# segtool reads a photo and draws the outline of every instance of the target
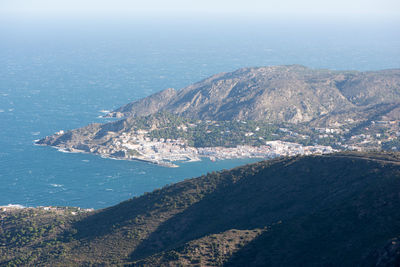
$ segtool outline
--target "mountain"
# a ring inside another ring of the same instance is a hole
[[[302,154],[306,151],[358,150],[363,151],[384,149],[389,150],[400,150],[400,69],[369,72],[317,70],[298,65],[238,69],[230,73],[221,73],[177,91],[170,88],[124,106],[108,114],[109,117],[125,117],[120,120],[103,124],[95,124],[46,137],[38,141],[37,144],[53,146],[69,151],[91,153],[113,158],[141,160],[170,167],[177,167],[176,161],[196,161],[201,157],[222,158],[255,157],[268,158],[279,154],[276,150],[270,151],[267,142],[279,140],[309,146],[325,146],[325,148],[300,148],[289,155]],[[220,147],[233,148],[228,152]],[[202,148],[214,148],[211,152]],[[268,146],[260,150],[261,146]]]
[[[251,68],[244,68],[228,73],[221,73],[179,90],[170,88],[147,97],[128,104],[108,114],[113,117],[143,116],[163,111],[191,118],[207,120],[253,120],[273,122],[288,122],[292,123],[307,122],[340,113],[346,114],[335,122],[339,123],[343,119],[352,119],[352,114],[360,113],[368,118],[372,107],[385,104],[400,104],[400,69],[367,72],[347,71],[315,70],[298,65]],[[394,107],[399,111],[400,105]],[[393,111],[388,109],[385,114]]]
[[[387,266],[392,263],[399,264],[397,240],[400,235],[400,153],[352,153],[278,158],[219,172],[215,172],[168,186],[126,201],[112,207],[92,212],[60,209],[53,211],[41,209],[25,209],[0,212],[0,265],[9,266],[101,266],[116,265],[139,266],[305,266]]]

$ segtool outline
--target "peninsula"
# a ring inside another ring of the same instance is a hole
[[[389,70],[370,72],[317,70],[297,65],[238,69],[230,73],[221,73],[179,90],[168,89],[128,104],[114,111],[109,112],[104,116],[120,118],[120,120],[103,124],[92,124],[79,129],[60,132],[37,141],[36,144],[53,146],[63,151],[92,153],[107,157],[131,160],[140,160],[171,167],[177,167],[176,161],[197,161],[206,156],[212,160],[235,158],[269,158],[299,154],[330,153],[339,150],[356,150],[360,151],[385,149],[396,150],[400,149],[400,70]]]

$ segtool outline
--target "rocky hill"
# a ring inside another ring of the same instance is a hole
[[[179,90],[167,89],[140,100],[128,104],[112,112],[108,116],[118,117],[125,116],[140,116],[147,115],[162,111],[197,119],[230,120],[236,119],[275,122],[288,122],[292,123],[307,122],[331,115],[335,116],[339,113],[344,114],[334,122],[352,119],[352,115],[358,113],[365,117],[370,116],[371,108],[377,105],[393,103],[400,104],[400,69],[370,72],[315,70],[299,65],[252,68],[245,68],[229,73],[221,73]]]
[[[170,88],[124,106],[108,114],[109,117],[125,117],[119,121],[102,124],[93,124],[82,128],[59,133],[39,140],[37,144],[54,146],[68,151],[92,153],[114,158],[142,160],[166,166],[178,166],[173,162],[200,160],[200,157],[223,158],[256,157],[268,158],[276,153],[267,149],[260,151],[258,147],[268,145],[265,142],[278,140],[309,146],[328,146],[327,150],[400,150],[400,70],[387,70],[370,72],[315,70],[297,65],[238,69],[231,73],[221,73],[177,91]],[[243,146],[249,147],[226,151],[220,148]],[[215,148],[212,153],[198,148]],[[315,151],[322,152],[320,148],[308,148]]]
[[[395,153],[341,153],[316,156],[280,158],[213,173],[171,185],[112,207],[92,212],[79,212],[75,210],[45,211],[38,209],[28,209],[0,212],[0,266],[103,266],[113,265],[142,266],[330,266],[386,266],[399,263],[397,239],[400,235],[400,155]]]

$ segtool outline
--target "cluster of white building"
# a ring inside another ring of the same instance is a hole
[[[26,209],[37,209],[47,211],[60,212],[64,212],[68,210],[70,208],[66,207],[60,207],[46,206],[30,207],[26,207],[22,205],[16,204],[9,204],[6,206],[0,206],[0,212],[9,212],[17,210]],[[73,209],[75,210],[70,212],[72,215],[76,215],[79,212],[91,212],[95,210],[93,209],[83,209],[78,207]]]
[[[17,204],[9,204],[6,206],[0,206],[0,210],[1,212],[5,212],[9,211],[23,209],[27,207]]]
[[[151,139],[146,136],[147,132],[141,131],[133,133],[123,133],[122,135],[112,139],[112,143],[106,147],[97,148],[97,152],[106,157],[113,157],[127,159],[141,160],[170,167],[179,167],[172,162],[181,161],[200,161],[202,157],[206,157],[212,160],[221,159],[248,158],[271,158],[279,156],[307,155],[317,153],[331,153],[336,151],[329,146],[304,146],[300,144],[280,141],[270,141],[261,146],[257,146],[239,145],[235,147],[209,147],[197,148],[188,146],[186,141],[181,139],[174,140],[161,138],[159,139]]]

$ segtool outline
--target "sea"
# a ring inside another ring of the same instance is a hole
[[[226,169],[256,161],[252,159],[179,163],[180,168],[168,168],[142,162],[114,160],[88,154],[64,153],[50,147],[35,146],[33,141],[59,131],[82,127],[90,123],[111,121],[101,117],[102,111],[115,109],[122,105],[170,87],[179,89],[217,73],[233,71],[241,67],[300,64],[313,68],[368,71],[400,67],[400,21],[389,20],[362,21],[356,20],[314,20],[268,19],[251,20],[229,19],[141,19],[105,21],[31,21],[20,18],[0,22],[0,205],[17,204],[25,206],[75,206],[98,209],[107,207],[161,187],[210,172]]]

